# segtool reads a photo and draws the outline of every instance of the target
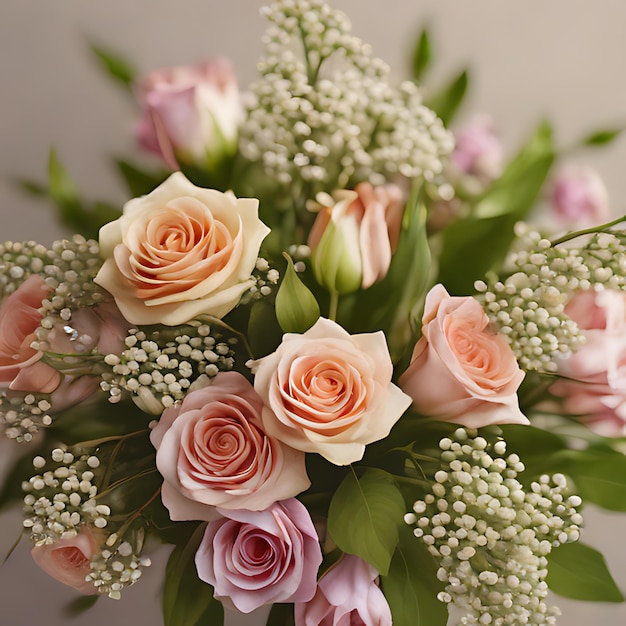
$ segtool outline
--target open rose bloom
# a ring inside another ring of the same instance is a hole
[[[101,228],[99,240],[104,263],[95,281],[112,294],[123,316],[133,324],[152,324],[179,325],[203,314],[221,318],[236,306],[242,295],[255,282],[251,278],[261,243],[270,230],[258,219],[258,201],[253,199],[236,199],[234,195],[195,186],[177,171],[147,196],[132,200],[125,205],[123,216]]]
[[[263,423],[268,433],[290,446],[299,450],[318,453],[334,464],[345,465],[362,458],[366,445],[385,437],[410,404],[410,398],[391,382],[393,368],[383,333],[351,335],[334,322],[320,317],[315,325],[303,334],[286,333],[276,352],[249,364],[255,376],[254,387],[263,400]]]
[[[517,391],[524,376],[505,338],[488,329],[488,319],[479,302],[472,297],[450,297],[442,285],[435,285],[427,295],[422,323],[422,336],[415,346],[410,365],[399,380],[400,387],[413,399],[413,406],[418,413],[476,428],[498,423],[513,423],[528,424],[528,419],[520,412]]]

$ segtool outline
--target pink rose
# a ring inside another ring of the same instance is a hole
[[[410,365],[399,381],[401,388],[412,397],[415,410],[425,415],[458,423],[473,429],[497,423],[517,423],[528,424],[528,420],[519,409],[517,390],[524,377],[510,348],[504,337],[496,334],[488,328],[488,318],[478,301],[471,297],[450,297],[442,285],[435,285],[427,295],[422,323],[422,336],[415,346]]]
[[[459,174],[476,178],[483,187],[499,176],[502,170],[503,153],[501,143],[494,132],[492,119],[487,115],[478,115],[464,127],[455,132],[455,148],[451,156],[451,162]]]
[[[306,473],[303,453],[289,448],[266,434],[261,421],[262,402],[249,382],[238,372],[219,373],[208,386],[190,392],[180,404],[165,410],[151,434],[151,440],[157,450],[156,465],[163,477],[162,498],[172,520],[212,520],[219,516],[214,508],[262,510],[278,500],[293,497],[311,486]]]
[[[386,437],[395,423],[410,405],[411,400],[391,382],[393,368],[383,332],[351,335],[334,322],[321,318],[304,334],[285,333],[281,343],[275,352],[259,360],[248,363],[255,375],[254,386],[263,400],[263,423],[268,433],[294,448],[308,452],[317,452],[334,464],[345,465],[361,459],[368,444]]]
[[[350,626],[354,625],[371,626],[392,626],[391,611],[383,593],[376,583],[378,572],[368,563],[356,556],[345,554],[336,565],[323,575],[319,582],[315,596],[309,602],[295,604],[295,626]]]
[[[565,312],[583,330],[586,341],[584,345],[568,358],[559,362],[558,373],[565,378],[552,385],[551,390],[555,395],[563,398],[562,408],[567,414],[580,416],[594,431],[606,436],[621,436],[626,434],[626,293],[615,291],[582,291],[574,295],[565,307]]]
[[[306,507],[295,499],[275,503],[265,511],[255,512],[245,510],[235,511],[220,511],[229,517],[209,523],[195,557],[198,577],[214,587],[214,596],[222,601],[226,607],[248,613],[264,605],[279,602],[306,602],[315,595],[317,572],[322,560],[322,553],[314,527]]]
[[[341,293],[354,291],[361,287],[365,289],[386,276],[399,238],[404,209],[404,195],[399,187],[392,185],[374,187],[368,183],[361,183],[352,191],[342,191],[335,194],[336,202],[329,197],[327,206],[322,207],[310,232],[308,243],[313,252],[313,266],[318,282],[329,289]]]
[[[136,129],[137,140],[144,148],[161,156],[168,166],[174,170],[179,169],[179,162],[211,169],[224,158],[232,156],[236,151],[239,125],[243,118],[243,109],[236,80],[230,62],[225,59],[216,59],[201,64],[169,68],[156,71],[143,78],[138,85],[138,99],[143,109],[143,116]]]
[[[37,275],[32,275],[22,283],[18,289],[4,299],[0,308],[0,388],[7,388],[13,391],[32,392],[47,394],[55,390],[61,381],[61,375],[55,369],[41,361],[43,353],[32,348],[31,344],[36,338],[36,331],[43,317],[39,311],[43,299],[49,295],[50,291],[43,278]]]
[[[99,241],[104,263],[94,280],[113,296],[123,316],[133,324],[143,325],[158,324],[177,326],[201,315],[208,315],[221,318],[237,305],[241,297],[255,282],[251,275],[255,267],[261,243],[270,230],[258,219],[258,201],[253,199],[238,199],[232,194],[195,186],[178,171],[148,195],[131,200],[125,205],[123,215],[118,219],[105,225],[100,231]]]
[[[89,527],[83,526],[75,537],[63,538],[51,544],[44,544],[35,546],[31,553],[34,560],[46,573],[60,582],[86,595],[93,595],[98,593],[97,589],[92,582],[85,579],[91,572],[90,563],[99,548],[99,539]]]
[[[570,165],[559,170],[553,180],[549,198],[553,218],[566,230],[574,228],[584,228],[600,224],[610,219],[610,209],[607,189],[599,175],[592,169],[587,167]]]

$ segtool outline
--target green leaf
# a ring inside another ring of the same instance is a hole
[[[448,619],[447,606],[437,599],[437,594],[445,588],[438,580],[436,574],[437,570],[436,563],[426,549],[422,541],[416,538],[409,527],[405,525],[400,529],[400,541],[392,560],[388,575],[383,577],[381,582],[383,591],[391,609],[393,626],[446,626]]]
[[[463,70],[460,74],[453,79],[450,83],[426,101],[425,105],[436,112],[446,126],[450,124],[463,101],[468,87],[468,70]]]
[[[429,35],[426,29],[423,29],[419,37],[414,52],[412,62],[412,75],[415,80],[418,81],[422,79],[423,75],[430,65],[432,60],[432,50]]]
[[[68,225],[72,225],[78,220],[80,221],[83,211],[81,200],[77,185],[59,159],[54,149],[51,149],[49,159],[49,192],[58,209],[62,221]]]
[[[63,615],[69,619],[74,619],[93,607],[101,596],[98,593],[93,595],[79,596],[66,604],[62,609]]]
[[[624,598],[614,581],[608,569],[604,558],[600,552],[584,544],[578,542],[563,545],[553,550],[548,557],[548,573],[546,581],[551,591],[564,597],[587,601],[612,602],[623,602]]]
[[[44,197],[48,196],[48,189],[45,185],[35,181],[24,179],[18,179],[14,181],[18,188],[27,193],[34,196]]]
[[[293,333],[303,333],[311,327],[320,318],[320,309],[316,299],[312,293],[300,279],[295,270],[292,259],[286,254],[284,255],[288,263],[283,280],[276,296],[275,303],[276,317],[283,331]]]
[[[272,607],[268,618],[266,626],[294,626],[295,622],[294,617],[294,604],[279,603],[275,603]]]
[[[135,78],[137,72],[133,66],[128,61],[118,54],[97,45],[91,43],[90,47],[92,52],[108,73],[114,80],[118,82],[126,88],[130,90]]]
[[[146,194],[150,192],[167,178],[168,173],[153,173],[142,169],[138,166],[124,159],[120,159],[115,161],[117,167],[132,197],[138,197]]]
[[[371,564],[384,576],[388,573],[391,559],[399,539],[398,529],[403,523],[405,508],[404,500],[392,476],[386,472],[378,469],[367,469],[359,480],[353,470],[348,474],[335,493],[329,507],[328,530],[335,543],[342,551],[359,556]]]
[[[252,352],[256,358],[268,355],[274,351],[280,343],[282,338],[282,331],[277,321],[275,308],[268,302],[262,299],[254,303],[250,311],[247,336],[249,341]]]
[[[213,598],[213,588],[197,578],[194,556],[201,542],[206,525],[200,524],[187,543],[176,546],[171,554],[166,567],[163,597],[163,604],[164,626],[193,626],[203,623],[223,623],[223,611],[221,603]]]
[[[528,215],[546,179],[555,156],[550,125],[543,122],[529,141],[509,164],[504,172],[476,203],[470,216],[452,224],[444,230],[442,251],[439,261],[439,282],[443,283],[452,295],[464,295],[474,292],[473,284],[490,270],[499,268],[514,238],[514,225]]]
[[[609,144],[617,138],[624,131],[623,127],[618,129],[605,129],[594,132],[586,137],[581,141],[581,145],[586,146],[597,146]]]
[[[568,452],[570,461],[568,474],[574,479],[577,494],[587,503],[593,503],[608,510],[626,512],[626,456],[619,452],[611,452],[607,450],[589,451],[577,451],[573,450]]]

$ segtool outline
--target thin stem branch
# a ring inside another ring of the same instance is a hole
[[[626,215],[624,215],[614,220],[599,226],[592,227],[569,233],[551,242],[551,246],[554,247],[571,240],[580,236],[605,232],[611,227],[620,223],[626,221]]]

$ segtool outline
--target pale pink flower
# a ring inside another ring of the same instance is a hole
[[[566,359],[559,361],[558,373],[564,377],[551,386],[551,391],[562,399],[562,408],[567,414],[579,416],[593,430],[605,436],[621,436],[626,434],[626,293],[609,290],[580,292],[574,295],[565,307],[565,312],[583,331],[586,341],[579,349]]]
[[[404,210],[404,194],[398,186],[390,184],[376,187],[364,182],[357,185],[354,191],[337,191],[332,205],[330,196],[319,212],[310,233],[308,243],[313,252],[313,267],[319,282],[340,292],[353,291],[361,287],[365,289],[386,276],[394,253],[398,243]],[[345,289],[341,288],[343,281],[350,285]]]
[[[285,333],[281,343],[275,352],[261,359],[247,363],[255,374],[254,386],[264,403],[263,422],[268,433],[294,448],[308,452],[317,452],[336,465],[345,465],[362,458],[366,445],[384,438],[409,406],[412,400],[391,382],[393,367],[383,332],[351,335],[335,322],[321,318],[304,334]]]
[[[0,388],[7,388],[13,391],[50,393],[56,389],[61,381],[61,374],[50,366],[42,362],[43,353],[30,347],[36,337],[36,331],[43,317],[39,311],[42,305],[42,300],[51,293],[43,278],[37,275],[31,275],[11,294],[4,299],[0,308]]]
[[[275,503],[264,511],[219,511],[227,517],[209,523],[195,557],[198,577],[214,587],[214,596],[222,602],[226,608],[234,608],[244,613],[249,613],[261,606],[277,602],[306,602],[315,595],[317,572],[322,560],[322,553],[313,523],[305,506],[295,499]]]
[[[104,263],[94,280],[112,295],[124,317],[133,324],[145,325],[152,324],[179,325],[203,314],[221,318],[237,305],[241,297],[255,282],[251,275],[256,263],[260,246],[269,230],[258,218],[258,199],[238,199],[232,194],[194,186],[182,173],[176,172],[150,194],[127,202],[120,218],[105,225],[100,231],[99,240]]]
[[[399,381],[400,387],[411,396],[415,410],[422,414],[476,428],[499,423],[516,423],[527,424],[528,420],[519,409],[517,390],[524,376],[505,338],[491,331],[488,326],[488,319],[479,302],[471,297],[450,297],[442,285],[435,285],[427,295],[422,323],[422,336],[415,346],[410,365]]]
[[[392,626],[391,611],[383,593],[377,584],[378,572],[369,564],[357,556],[345,554],[338,563],[322,576],[319,582],[315,596],[308,603],[299,603],[295,605],[295,626]]]
[[[219,164],[221,160],[234,154],[236,150],[239,125],[243,118],[243,109],[235,76],[230,62],[225,59],[217,59],[195,65],[166,68],[153,72],[142,79],[138,85],[138,100],[143,109],[143,116],[136,129],[137,140],[144,148],[161,156],[168,166],[174,170],[179,169],[179,163],[211,168]]]
[[[305,471],[304,454],[290,448],[265,434],[261,420],[262,402],[251,385],[240,373],[224,372],[217,375],[211,383],[186,395],[182,403],[164,411],[150,438],[157,450],[156,465],[163,477],[162,498],[172,520],[211,520],[220,516],[214,508],[262,510],[279,500],[293,497],[311,486]]]
[[[31,553],[34,560],[46,573],[60,582],[75,589],[85,595],[93,595],[98,593],[97,589],[92,582],[85,579],[91,573],[90,562],[98,551],[101,540],[89,527],[83,525],[77,535],[73,537],[60,539],[52,544],[44,544],[35,546]]]
[[[493,122],[489,115],[477,115],[465,126],[455,132],[455,148],[450,157],[451,162],[458,173],[464,176],[470,176],[477,179],[483,186],[497,178],[502,173],[503,151],[500,141],[494,131]]]
[[[549,200],[552,211],[552,217],[563,230],[570,230],[574,228],[584,228],[601,224],[610,220],[610,210],[608,192],[602,179],[594,170],[588,167],[576,165],[569,165],[558,170],[552,183],[549,195]]]

